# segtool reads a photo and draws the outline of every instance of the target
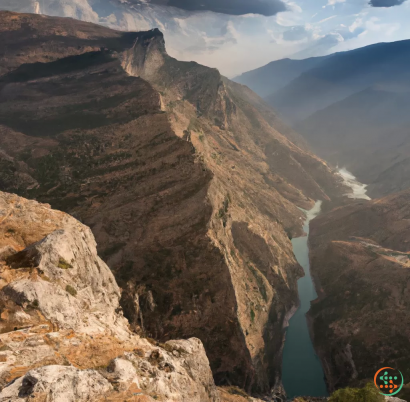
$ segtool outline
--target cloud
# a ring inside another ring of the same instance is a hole
[[[327,5],[332,6],[333,4],[333,6],[337,4],[335,3],[343,3],[347,1],[345,0],[329,0]]]
[[[366,31],[364,27],[358,27],[353,30],[348,29],[339,31],[339,32],[344,39],[345,40],[353,39],[364,33]]]
[[[304,26],[294,26],[288,30],[283,33],[283,39],[286,41],[297,41],[301,40],[305,38],[309,35]]]
[[[281,0],[151,0],[151,3],[170,6],[189,11],[210,11],[224,14],[235,15],[258,14],[266,16],[273,16],[280,12],[288,10],[286,4]]]
[[[338,16],[334,15],[327,18],[323,19],[322,20],[317,23],[320,24],[321,24],[330,20],[337,17]]]
[[[297,59],[301,59],[309,57],[321,56],[330,52],[330,50],[344,40],[343,36],[338,32],[332,32],[330,33],[318,38],[311,46],[296,53],[291,57]]]
[[[338,3],[344,3],[347,1],[345,0],[328,0],[328,3],[324,6],[321,8],[325,8],[329,6],[333,6],[334,9],[336,5]]]
[[[374,7],[389,7],[398,6],[404,3],[407,0],[370,0],[369,4]]]

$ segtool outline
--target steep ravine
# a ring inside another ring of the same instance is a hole
[[[123,291],[121,304],[135,331],[165,342],[173,338],[197,337],[203,341],[215,379],[220,384],[232,383],[256,392],[267,392],[280,373],[284,318],[296,303],[296,284],[302,270],[294,257],[289,237],[302,235],[303,215],[299,208],[310,209],[318,199],[328,201],[347,191],[340,180],[324,162],[306,150],[296,134],[286,127],[266,104],[248,89],[221,77],[218,71],[193,63],[181,63],[166,54],[163,35],[157,30],[137,33],[125,33],[74,20],[3,12],[0,16],[1,93],[0,100],[0,188],[48,203],[73,215],[91,227],[101,255],[113,271]]]
[[[282,380],[287,397],[292,398],[300,396],[323,397],[327,396],[328,392],[322,362],[327,369],[327,361],[320,362],[311,339],[315,335],[309,314],[312,302],[315,302],[318,296],[311,273],[309,257],[309,242],[310,222],[321,214],[321,201],[318,201],[310,211],[306,211],[306,220],[304,226],[305,236],[292,239],[293,250],[298,261],[304,270],[304,277],[298,280],[299,307],[289,321],[289,325],[286,331],[286,338],[283,351]],[[344,169],[339,169],[339,173],[347,186],[351,188],[351,192],[346,193],[345,197],[351,200],[358,199],[370,200],[366,193],[366,185],[359,183],[352,173]]]
[[[410,365],[407,353],[410,349],[409,338],[410,324],[406,313],[410,300],[408,285],[410,261],[409,256],[410,229],[409,218],[409,190],[383,198],[373,200],[359,199],[325,213],[312,221],[309,243],[311,253],[310,260],[313,275],[318,288],[319,297],[312,305],[309,315],[312,322],[315,347],[322,361],[330,391],[347,386],[356,386],[372,380],[375,372],[382,366],[395,367],[401,371],[405,379],[409,379]],[[409,400],[408,384],[397,396]]]

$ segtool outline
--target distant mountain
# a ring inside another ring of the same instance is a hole
[[[337,53],[323,60],[313,68],[304,72],[283,88],[266,97],[269,103],[281,112],[286,119],[291,122],[298,122],[318,111],[353,94],[380,83],[389,82],[392,78],[405,73],[408,69],[410,61],[410,40],[390,43],[382,43],[342,53]]]
[[[333,164],[347,167],[363,182],[369,185],[369,193],[373,198],[410,188],[410,116],[408,112],[410,103],[410,74],[408,68],[410,61],[410,40],[378,44],[321,58],[301,60],[282,60],[245,74],[235,80],[245,83],[261,95],[265,95],[269,88],[278,87],[280,79],[286,80],[301,71],[299,75],[282,87],[265,98],[306,140],[316,153]]]
[[[303,73],[315,67],[328,57],[316,57],[302,60],[284,59],[272,62],[262,67],[245,73],[233,79],[235,81],[247,86],[254,91],[261,97],[267,97],[284,87]]]
[[[304,136],[315,150],[323,157],[334,164],[346,166],[358,176],[361,181],[369,184],[369,192],[371,196],[381,196],[405,189],[410,187],[410,116],[409,112],[410,98],[410,85],[391,84],[366,89],[328,107],[314,114],[300,123],[296,127]]]
[[[275,61],[255,70],[249,71],[233,80],[248,86],[272,105],[291,123],[299,122],[314,113],[365,89],[377,84],[388,82],[406,73],[410,60],[410,40],[390,43],[381,43],[345,52],[338,53],[328,56],[297,60],[286,59]]]

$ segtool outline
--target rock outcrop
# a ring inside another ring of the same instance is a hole
[[[169,341],[159,347],[132,333],[119,305],[120,291],[110,270],[97,254],[95,241],[90,229],[66,214],[51,210],[49,206],[0,192],[0,242],[2,249],[9,247],[8,257],[0,257],[0,306],[1,310],[0,331],[0,401],[87,401],[154,401],[220,401],[202,342],[197,339]]]
[[[346,191],[326,164],[305,149],[303,141],[282,123],[271,109],[251,91],[222,77],[217,70],[191,63],[181,63],[166,54],[163,35],[158,30],[136,33],[115,31],[95,25],[67,19],[3,12],[0,16],[0,53],[1,57],[0,96],[0,189],[48,203],[75,216],[91,228],[98,244],[99,253],[112,269],[123,292],[120,304],[134,331],[146,334],[162,342],[175,338],[196,337],[203,340],[217,384],[235,384],[250,391],[267,391],[279,377],[284,318],[297,301],[296,286],[301,270],[294,258],[289,237],[302,234],[303,214],[299,208],[309,208],[318,199],[328,200]]]
[[[410,363],[408,357],[410,333],[410,321],[407,313],[410,301],[410,250],[409,246],[410,238],[410,190],[372,201],[359,201],[324,214],[312,221],[309,239],[311,250],[311,267],[320,298],[313,303],[309,315],[311,320],[315,346],[321,358],[329,386],[333,389],[356,384],[362,380],[371,380],[378,369],[384,367],[395,367],[402,372],[405,379],[410,377]]]

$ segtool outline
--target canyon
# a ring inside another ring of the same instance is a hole
[[[148,338],[143,338],[132,332],[120,306],[121,292],[110,269],[97,255],[96,243],[90,229],[68,214],[51,209],[49,205],[25,199],[12,194],[0,192],[0,306],[1,310],[0,333],[0,401],[23,401],[80,402],[84,401],[127,402],[173,401],[178,402],[263,402],[248,396],[244,399],[229,388],[216,388],[202,342],[196,338],[160,343]]]
[[[327,56],[302,60],[278,60],[234,79],[247,85],[265,97],[305,140],[314,151],[338,170],[344,181],[353,191],[345,197],[323,202],[321,214],[311,222],[309,235],[310,265],[318,296],[312,303],[307,316],[315,349],[322,363],[330,393],[344,387],[361,387],[372,379],[379,366],[397,367],[402,373],[409,373],[408,350],[409,324],[407,318],[409,296],[407,287],[409,241],[408,198],[409,194],[408,171],[408,107],[409,99],[407,62],[409,58],[409,40],[399,42],[383,43]],[[397,396],[409,401],[409,384]]]
[[[312,326],[315,347],[322,361],[330,390],[350,385],[356,385],[371,378],[378,367],[389,366],[396,367],[408,378],[410,365],[406,351],[409,350],[409,326],[407,310],[410,298],[408,285],[409,281],[409,217],[408,213],[410,191],[406,191],[370,201],[358,200],[348,205],[336,208],[321,215],[311,222],[311,230],[309,239],[311,267],[319,298],[313,302],[308,316]],[[408,399],[407,386],[400,396]]]
[[[271,63],[268,68],[244,75],[243,81],[277,75],[271,89],[257,82],[255,89],[267,96],[268,103],[247,87],[224,77],[217,70],[193,62],[182,62],[168,56],[162,31],[122,32],[80,20],[0,11],[0,401],[43,400],[47,392],[68,400],[261,402],[248,394],[276,402],[286,399],[282,388],[282,349],[285,360],[289,354],[284,338],[288,321],[302,322],[312,358],[320,357],[328,389],[331,392],[344,387],[365,387],[379,367],[391,365],[410,375],[409,350],[408,291],[409,191],[407,188],[406,87],[398,88],[407,75],[401,70],[407,56],[397,57],[397,49],[407,49],[408,41],[307,60]],[[328,71],[343,60],[352,68],[368,58],[375,66],[360,88],[356,85],[358,75],[347,80],[339,69]],[[312,393],[323,397],[298,397],[300,390],[289,393],[297,402],[328,400],[319,360],[314,378],[320,378],[320,390]],[[318,297],[299,294],[298,285],[309,279],[309,264]],[[386,64],[377,62],[383,55],[392,54],[388,64],[398,71],[394,80],[382,74]],[[307,226],[305,211],[321,205],[322,213]],[[292,382],[292,370],[284,363],[284,385]],[[276,106],[298,131],[287,125],[269,103]],[[399,397],[409,399],[407,384]],[[302,243],[303,259],[295,248]],[[312,92],[316,102],[306,102]],[[266,95],[274,87],[275,97]],[[364,130],[362,116],[369,121]]]
[[[0,12],[0,165],[0,189],[43,202],[68,213],[91,228],[98,245],[98,252],[113,272],[122,290],[120,304],[133,332],[164,343],[174,339],[198,338],[203,342],[217,385],[237,385],[250,392],[265,393],[280,383],[281,357],[285,318],[297,303],[296,282],[303,272],[293,254],[290,238],[303,235],[304,215],[300,208],[309,209],[319,200],[330,202],[349,191],[341,178],[323,161],[308,150],[304,140],[281,121],[269,105],[247,88],[222,77],[218,71],[192,62],[179,62],[166,54],[164,38],[160,31],[122,32],[71,19],[7,12]]]

